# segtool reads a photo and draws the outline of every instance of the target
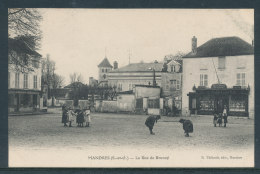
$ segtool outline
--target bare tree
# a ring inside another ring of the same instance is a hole
[[[41,55],[35,51],[40,47],[41,32],[39,24],[42,19],[42,17],[37,9],[17,8],[9,8],[8,11],[8,52],[9,64],[15,65],[14,68],[18,71],[23,71],[21,72],[29,71],[33,71],[36,67],[32,66],[37,63],[34,62],[39,62]]]
[[[17,36],[22,35],[30,35],[35,36],[40,38],[41,35],[41,31],[39,30],[40,26],[40,23],[42,19],[42,17],[40,13],[37,9],[29,8],[9,8],[8,11],[8,31],[10,36],[15,35]]]
[[[75,82],[79,82],[83,83],[83,76],[80,74],[73,72],[75,73],[70,74],[70,82],[71,84]]]

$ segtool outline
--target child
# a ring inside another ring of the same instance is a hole
[[[227,119],[227,108],[225,104],[224,106],[223,115],[224,123],[224,127],[226,127],[226,123],[228,122]]]
[[[151,135],[155,135],[156,134],[152,131],[155,121],[157,124],[157,121],[161,118],[160,115],[155,116],[151,115],[152,116],[149,116],[146,120],[145,124],[149,129]]]
[[[90,114],[90,110],[85,110],[84,115],[86,123],[86,127],[89,127],[90,125],[91,119]]]
[[[220,113],[218,114],[218,118],[217,122],[219,125],[219,127],[222,126],[222,113]]]
[[[77,115],[73,112],[72,108],[69,108],[68,114],[69,122],[69,127],[72,127],[72,123],[74,120],[74,116]]]
[[[214,126],[215,128],[217,123],[218,117],[218,115],[215,111],[213,121]]]
[[[179,122],[183,124],[183,128],[185,132],[183,133],[185,133],[185,137],[189,137],[189,133],[193,133],[193,125],[192,121],[183,119],[180,119]]]

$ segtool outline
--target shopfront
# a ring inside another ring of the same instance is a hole
[[[10,113],[15,112],[30,112],[39,109],[40,103],[40,91],[28,90],[10,89],[8,91],[8,109]]]
[[[206,115],[211,115],[215,112],[222,113],[225,105],[226,106],[227,106],[228,115],[231,116],[247,116],[248,118],[248,98],[250,89],[249,88],[242,88],[239,86],[234,86],[233,88],[229,88],[224,84],[214,84],[211,88],[199,87],[198,88],[194,87],[193,90],[195,92],[191,92],[188,94],[189,98],[189,109],[191,114]]]

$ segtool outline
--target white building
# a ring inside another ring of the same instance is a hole
[[[252,45],[237,37],[225,37],[212,39],[197,48],[197,40],[194,36],[192,39],[192,50],[190,53],[183,57],[183,82],[182,105],[182,115],[197,114],[213,114],[213,112],[222,112],[225,104],[229,115],[254,117],[254,49]]]
[[[19,45],[19,49],[21,49],[28,52],[30,51],[31,58],[31,62],[27,62],[33,69],[33,71],[18,71],[15,64],[9,64],[8,69],[8,109],[9,113],[12,112],[29,112],[34,111],[40,109],[40,104],[41,82],[41,66],[40,61],[41,55],[39,54],[35,51],[30,50],[29,48],[24,45],[20,44],[17,45]],[[12,52],[13,53],[9,52],[9,60],[11,59],[10,55],[16,55],[16,53],[12,51]],[[12,43],[13,40],[8,41]]]

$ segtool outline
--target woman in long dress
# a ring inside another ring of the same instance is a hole
[[[67,127],[68,119],[68,114],[67,113],[68,111],[65,104],[64,106],[63,104],[62,109],[62,123],[64,123],[64,127]]]

